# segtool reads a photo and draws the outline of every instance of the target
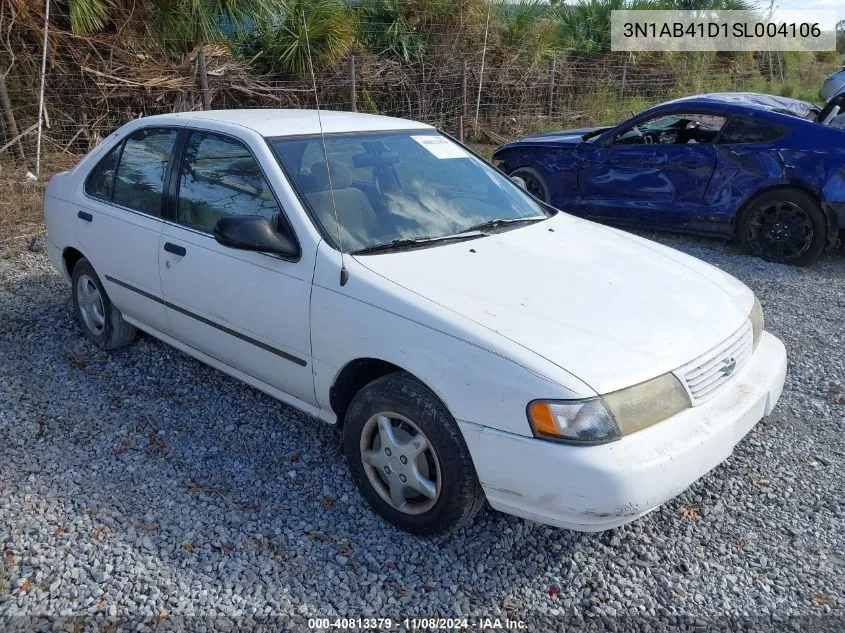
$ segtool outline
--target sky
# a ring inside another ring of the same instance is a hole
[[[821,23],[821,27],[825,30],[834,30],[837,21],[845,19],[845,3],[841,0],[775,0],[775,12],[788,15],[781,18],[785,21],[793,21],[811,18],[805,12],[810,11],[824,11],[830,13],[832,19],[830,24]],[[768,7],[768,1],[758,1],[758,6],[765,12]],[[812,16],[812,20],[819,19],[818,16]]]
[[[845,19],[845,3],[841,0],[776,0],[775,5],[776,9],[787,10],[817,10],[836,11],[838,19]],[[769,3],[762,2],[763,7]]]
[[[842,0],[782,0],[776,3],[776,7],[783,9],[824,10],[837,10],[840,19],[845,19],[845,7]]]

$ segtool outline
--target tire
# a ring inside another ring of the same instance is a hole
[[[816,261],[825,249],[827,242],[827,222],[823,211],[814,198],[803,191],[792,189],[780,189],[764,193],[753,199],[741,213],[737,223],[737,238],[746,252],[766,260],[785,264],[806,265]]]
[[[447,534],[468,523],[477,513],[486,500],[467,447],[457,424],[441,401],[425,386],[405,372],[394,372],[373,381],[360,390],[353,399],[344,419],[343,435],[345,455],[353,478],[363,496],[377,513],[397,528],[416,535],[430,536]],[[385,419],[390,426],[390,433],[386,434],[383,429]],[[425,447],[417,440],[421,434],[427,443]],[[400,492],[394,496],[394,485]],[[418,492],[425,489],[429,494]]]
[[[88,340],[104,350],[114,350],[128,345],[134,341],[137,331],[135,327],[125,321],[119,311],[111,302],[99,278],[88,260],[83,257],[75,264],[72,275],[72,296],[75,316]]]
[[[549,190],[544,178],[536,169],[524,165],[513,170],[509,175],[519,177],[525,181],[527,191],[545,203],[550,204]]]

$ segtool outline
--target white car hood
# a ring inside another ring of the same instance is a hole
[[[638,383],[680,367],[716,346],[742,325],[751,310],[754,295],[744,284],[706,263],[641,238],[560,213],[552,219],[483,238],[416,250],[356,257],[360,263],[376,273],[528,349],[581,379],[599,393],[606,393]]]

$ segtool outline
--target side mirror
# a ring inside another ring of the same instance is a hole
[[[216,224],[213,231],[214,238],[218,243],[231,248],[276,254],[288,258],[297,258],[300,254],[300,249],[293,237],[287,230],[276,230],[265,217],[254,215],[240,215],[221,218]]]
[[[510,179],[518,186],[523,189],[527,191],[527,184],[525,180],[521,177],[519,176],[510,176]]]

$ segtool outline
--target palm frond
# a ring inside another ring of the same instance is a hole
[[[342,61],[354,44],[354,26],[353,17],[346,3],[341,0],[285,0],[281,3],[280,10],[272,20],[258,28],[258,38],[254,46],[263,52],[264,63],[274,69],[290,73],[307,75],[309,71],[309,44],[311,61],[316,69],[334,66]]]
[[[105,26],[109,11],[109,4],[103,0],[70,0],[68,7],[69,19],[72,32],[79,35],[89,35],[102,30]]]

